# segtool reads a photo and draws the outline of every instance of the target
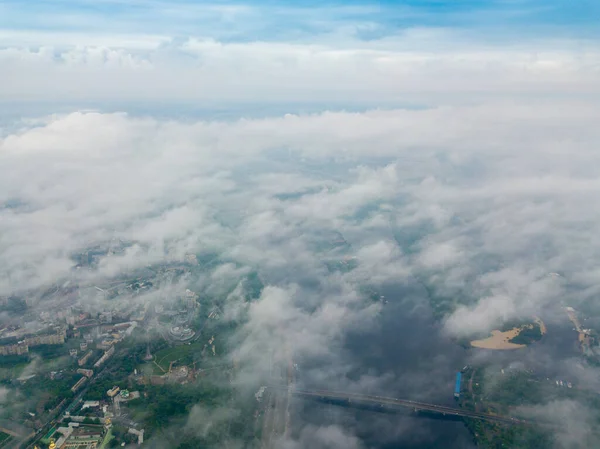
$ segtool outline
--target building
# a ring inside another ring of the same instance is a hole
[[[86,351],[88,347],[88,343],[86,342],[81,342],[80,345],[80,350],[82,351]]]
[[[100,407],[100,402],[98,401],[85,401],[82,406],[81,409],[84,410],[88,408],[95,408]]]
[[[89,369],[80,369],[82,368],[76,370],[76,372],[85,376],[88,378],[90,378],[93,376],[94,372],[93,370]]]
[[[193,310],[197,308],[198,304],[197,299],[198,299],[198,295],[192,291],[188,289],[187,289],[184,297],[185,303],[188,310]]]
[[[181,326],[172,326],[169,331],[169,335],[174,339],[180,341],[185,341],[189,340],[193,338],[196,333],[186,326],[179,327]]]
[[[19,343],[10,345],[6,345],[0,346],[0,355],[21,355],[29,353],[29,348],[27,344],[21,342]]]
[[[78,427],[74,428],[68,437],[64,441],[60,447],[60,449],[96,449],[101,443],[104,438],[105,430],[103,426],[86,426],[82,427]]]
[[[116,396],[120,390],[121,389],[117,386],[113,386],[113,388],[107,391],[107,395],[112,398]]]
[[[462,374],[461,372],[457,372],[456,377],[455,388],[454,392],[454,396],[455,398],[459,398],[460,396],[461,388]]]
[[[93,352],[92,350],[89,350],[83,357],[78,360],[78,365],[81,366],[85,365],[90,358],[92,356]]]
[[[82,385],[87,381],[87,377],[84,376],[75,383],[71,389],[72,392],[74,393],[81,388]]]
[[[194,292],[188,289],[186,289],[185,294],[185,298],[188,299],[197,299],[198,295]]]
[[[66,328],[59,328],[54,333],[38,335],[28,336],[22,341],[29,346],[46,345],[53,345],[64,344],[66,337]]]
[[[104,364],[114,353],[115,349],[114,350],[114,346],[111,346],[103,355],[94,365],[94,368],[98,368]]]
[[[135,429],[133,428],[129,428],[128,431],[128,433],[132,434],[138,437],[138,441],[137,443],[138,445],[142,445],[144,441],[144,429],[140,430]]]
[[[103,340],[95,346],[97,347],[95,348],[107,351],[106,350],[110,349],[113,343],[113,341],[108,339],[105,339]]]
[[[69,353],[71,357],[77,357],[78,351],[78,350],[74,348],[69,350]]]

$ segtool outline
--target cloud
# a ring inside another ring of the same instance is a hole
[[[317,385],[361,391],[405,384],[425,394],[444,386],[434,384],[430,389],[414,376],[388,371],[356,374],[358,361],[349,355],[345,344],[350,334],[367,335],[379,322],[383,305],[361,292],[365,283],[382,289],[391,284],[413,285],[421,282],[455,301],[456,309],[446,317],[444,330],[453,337],[486,330],[500,320],[536,314],[562,300],[577,303],[593,297],[598,288],[596,225],[600,211],[595,205],[598,129],[595,125],[599,111],[593,100],[497,101],[430,108],[317,113],[234,120],[177,120],[88,111],[15,123],[0,139],[0,295],[7,296],[69,279],[97,279],[165,260],[181,260],[186,253],[217,253],[216,266],[197,281],[199,286],[227,292],[223,314],[227,319],[245,322],[231,340],[234,355],[248,370],[238,380],[240,387],[253,387],[269,369],[269,356],[282,359],[290,347],[304,364],[304,381]],[[102,259],[98,271],[73,275],[71,255],[90,244],[115,238],[133,243],[124,253]],[[313,435],[298,433],[287,444],[360,444],[358,439],[335,428],[325,428]],[[243,277],[257,271],[266,286],[258,300],[243,302]],[[354,270],[331,270],[325,261],[356,256]],[[427,308],[409,293],[397,299],[415,314]],[[582,286],[575,291],[566,288],[562,281],[546,276],[553,271]],[[331,248],[339,233],[346,239],[343,248]],[[432,365],[450,366],[448,359],[432,357]],[[138,298],[139,302],[160,300],[155,296]]]
[[[223,319],[242,324],[227,343],[243,368],[234,385],[243,391],[263,382],[271,367],[292,355],[302,364],[301,383],[327,388],[389,393],[402,385],[426,400],[448,389],[447,385],[404,368],[366,369],[348,347],[352,338],[367,339],[393,312],[364,292],[365,285],[379,290],[402,286],[387,298],[410,322],[430,313],[424,291],[452,303],[441,325],[424,329],[424,334],[460,337],[487,331],[502,321],[547,312],[562,302],[597,310],[599,271],[598,206],[600,50],[589,25],[595,14],[565,15],[566,2],[540,5],[535,2],[492,3],[467,11],[459,5],[443,16],[426,6],[349,5],[289,6],[100,0],[89,13],[89,2],[55,0],[34,5],[35,15],[14,2],[0,7],[11,29],[0,27],[0,101],[8,112],[0,116],[0,296],[23,295],[40,311],[54,306],[38,292],[62,281],[95,281],[164,261],[180,261],[188,253],[215,255],[214,266],[193,281],[199,292],[223,299]],[[301,424],[279,444],[284,448],[366,448],[361,431],[377,428],[380,438],[429,441],[429,426],[374,418],[367,423]],[[590,437],[590,425],[576,403],[552,403],[534,413],[559,421],[572,417],[562,441],[567,446]],[[95,271],[76,271],[72,256],[89,245],[119,239],[131,243],[125,252],[102,258]],[[208,409],[196,404],[182,429],[203,437],[236,414],[228,408]],[[462,356],[420,347],[420,369],[442,380]],[[187,287],[187,280],[131,300],[141,304],[158,301]],[[254,272],[266,286],[259,297],[247,302],[245,278]],[[549,350],[537,362],[573,373],[568,362],[557,362]],[[597,386],[595,371],[577,369],[574,375],[584,385]],[[216,120],[214,111],[241,104],[244,110]],[[101,310],[104,299],[83,297],[90,310]],[[36,117],[16,119],[20,110],[33,110]],[[43,104],[53,115],[38,117]],[[419,341],[396,343],[408,350]],[[561,273],[561,279],[546,276],[551,272]],[[273,114],[273,104],[286,113]],[[197,118],[206,109],[212,117]]]
[[[502,103],[417,110],[373,111],[359,114],[331,113],[227,122],[180,122],[133,118],[123,114],[78,113],[48,118],[44,124],[9,134],[0,143],[2,163],[2,203],[20,205],[3,209],[3,262],[11,268],[12,285],[34,277],[43,283],[69,270],[68,254],[88,241],[120,237],[151,245],[156,251],[146,253],[148,263],[169,254],[178,259],[187,251],[202,248],[228,249],[229,255],[246,263],[268,267],[313,266],[314,258],[308,250],[312,228],[340,228],[359,245],[361,265],[369,264],[370,254],[397,259],[399,271],[414,263],[398,250],[377,247],[382,231],[392,238],[389,222],[401,230],[422,222],[434,224],[414,257],[418,263],[410,269],[443,274],[449,284],[481,271],[469,262],[485,254],[503,258],[526,257],[525,248],[534,246],[554,251],[545,268],[521,268],[538,279],[544,271],[563,271],[568,263],[577,263],[571,233],[563,216],[584,226],[593,222],[598,210],[584,206],[597,190],[590,169],[595,160],[592,144],[600,137],[592,124],[598,112],[590,104],[565,101],[560,112],[546,108],[544,102],[526,105]],[[381,206],[353,225],[347,220],[375,201]],[[335,173],[307,165],[313,160],[346,167]],[[293,200],[281,201],[275,195],[294,191],[310,189]],[[288,148],[281,163],[271,159],[272,148]],[[110,262],[116,270],[127,261],[122,257]],[[375,163],[364,158],[375,155],[383,160]],[[582,240],[578,251],[590,252]],[[289,165],[299,158],[306,159],[295,166]],[[368,271],[382,273],[383,266]],[[47,267],[36,274],[36,266]],[[252,165],[252,174],[244,173]]]
[[[594,423],[597,417],[595,411],[585,406],[580,402],[571,400],[556,400],[542,406],[529,408],[525,407],[519,410],[523,415],[549,423],[559,429],[556,435],[556,447],[560,448],[583,447],[589,445],[593,446],[598,444],[598,438],[594,431],[595,426]]]
[[[78,37],[65,36],[62,46],[60,36],[42,37],[34,44],[24,41],[0,49],[0,61],[4,68],[0,77],[0,101],[51,101],[62,104],[97,105],[134,102],[154,103],[158,102],[183,103],[202,101],[221,104],[298,102],[311,103],[336,102],[343,105],[362,104],[429,104],[464,102],[467,93],[471,99],[528,96],[548,96],[597,94],[599,90],[597,65],[600,52],[592,42],[575,54],[568,39],[551,47],[531,40],[513,49],[491,45],[476,47],[460,40],[455,31],[438,31],[432,39],[431,31],[418,30],[385,39],[369,46],[351,36],[315,41],[272,41],[257,39],[242,42],[219,40],[212,36],[189,35],[182,38],[141,35],[84,38],[76,44]],[[438,42],[455,40],[456,46],[449,51],[441,51]]]

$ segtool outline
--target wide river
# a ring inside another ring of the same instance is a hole
[[[456,373],[466,364],[468,352],[443,335],[440,325],[433,320],[424,288],[416,284],[391,287],[381,292],[389,302],[384,305],[377,323],[368,330],[352,334],[346,337],[344,363],[349,365],[349,370],[339,386],[329,384],[328,388],[351,389],[370,394],[456,406],[453,394]],[[308,422],[320,427],[337,425],[363,442],[364,447],[383,449],[399,448],[408,449],[466,449],[475,448],[471,435],[462,422],[436,419],[418,416],[407,410],[396,413],[382,413],[317,403],[297,404],[297,417],[304,423]],[[298,377],[310,387],[311,379],[302,379],[302,368]]]

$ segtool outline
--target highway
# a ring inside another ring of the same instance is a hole
[[[310,397],[319,399],[344,401],[350,403],[369,405],[374,405],[384,407],[400,407],[412,409],[417,412],[422,411],[437,413],[448,416],[459,416],[512,425],[517,424],[529,424],[529,422],[524,420],[505,416],[476,412],[458,408],[403,399],[385,397],[372,395],[324,390],[311,390],[293,389],[282,386],[269,386],[268,388],[275,390],[288,390],[293,396]]]

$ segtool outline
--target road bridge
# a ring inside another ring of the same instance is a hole
[[[408,408],[417,412],[421,411],[435,413],[442,415],[464,417],[475,419],[512,425],[517,424],[531,424],[527,421],[511,417],[473,411],[452,407],[416,401],[372,395],[324,390],[309,390],[293,388],[288,388],[284,386],[268,386],[274,390],[288,390],[290,394],[300,397],[307,397],[325,400],[341,401],[350,404],[354,404],[376,406],[390,408]]]

